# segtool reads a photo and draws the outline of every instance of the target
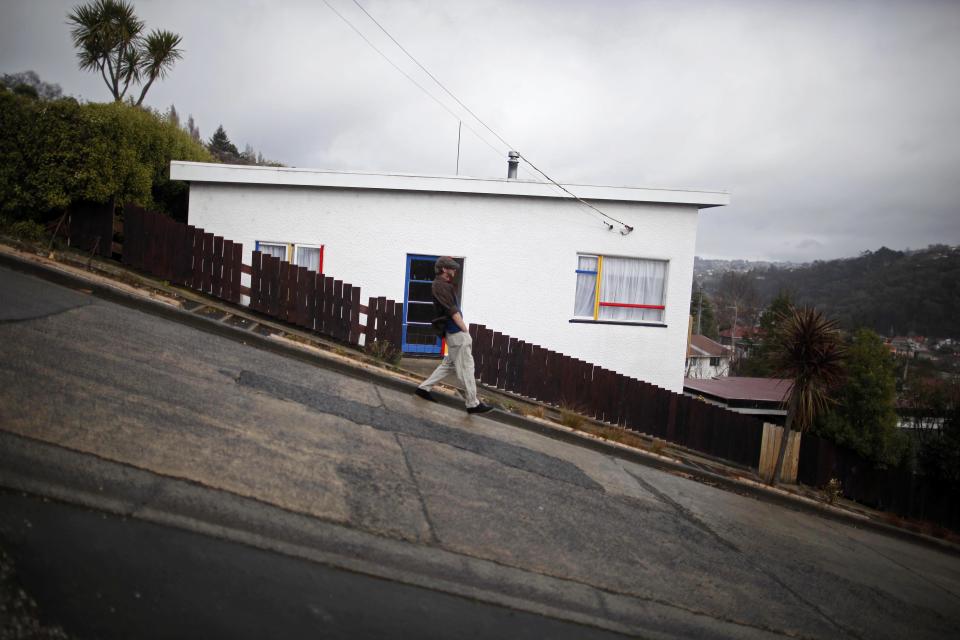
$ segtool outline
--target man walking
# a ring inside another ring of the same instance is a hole
[[[453,372],[465,387],[466,411],[471,414],[488,412],[494,408],[479,401],[477,395],[472,352],[472,341],[466,324],[463,319],[453,283],[460,265],[450,257],[445,256],[438,259],[435,264],[435,278],[432,284],[432,293],[435,311],[435,318],[432,322],[434,328],[446,338],[447,352],[441,363],[426,381],[417,388],[416,394],[422,398],[436,402],[429,389]]]

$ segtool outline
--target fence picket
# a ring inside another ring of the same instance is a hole
[[[376,329],[378,313],[378,298],[374,297],[369,297],[367,307],[367,321],[365,331],[365,344],[368,346],[377,341]]]
[[[238,304],[241,302],[242,268],[243,245],[240,243],[233,243],[232,248],[231,271],[231,301]]]
[[[212,261],[211,270],[211,294],[216,297],[222,298],[223,247],[223,237],[219,236],[214,236],[213,241]]]
[[[399,343],[395,337],[397,320],[397,306],[395,301],[387,299],[385,305],[385,315],[386,319],[385,328],[385,338],[393,347],[399,347]]]
[[[353,345],[359,345],[362,328],[360,322],[360,310],[361,288],[355,286],[352,289],[350,304],[349,329],[348,342]],[[398,348],[400,345],[393,345]]]
[[[342,293],[342,308],[340,320],[340,339],[349,343],[351,331],[351,323],[353,292],[353,286],[348,283],[344,283]]]
[[[388,331],[388,324],[386,316],[387,310],[386,304],[387,300],[386,298],[381,296],[376,299],[376,303],[378,311],[377,316],[376,339],[378,341],[385,341],[389,340],[390,335]]]

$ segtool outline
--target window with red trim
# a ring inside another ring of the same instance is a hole
[[[594,254],[579,254],[576,272],[577,282],[574,314],[575,318],[617,322],[663,322],[665,309],[665,287],[667,271],[667,261],[615,256],[605,256]]]

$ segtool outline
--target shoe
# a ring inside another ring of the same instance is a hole
[[[472,407],[468,407],[466,410],[468,414],[474,414],[485,413],[493,410],[495,408],[482,402],[476,406]]]
[[[415,391],[415,394],[421,398],[431,402],[437,402],[437,400],[430,391],[423,389],[418,387]]]

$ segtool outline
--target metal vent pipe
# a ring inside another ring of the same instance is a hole
[[[517,152],[512,150],[508,152],[508,172],[507,179],[516,179],[519,161],[520,154]]]

